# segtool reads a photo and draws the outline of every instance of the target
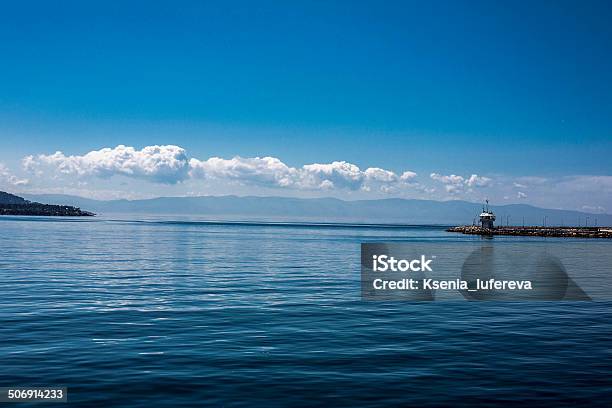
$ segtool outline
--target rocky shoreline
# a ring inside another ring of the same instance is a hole
[[[521,236],[559,237],[588,238],[612,238],[612,227],[546,227],[528,226],[524,227],[512,226],[501,226],[490,229],[486,229],[479,226],[457,226],[447,229],[448,232],[455,232],[464,234],[479,235],[498,235]]]

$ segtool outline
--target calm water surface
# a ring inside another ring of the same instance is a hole
[[[612,391],[612,302],[431,302],[427,303],[365,302],[360,300],[360,243],[380,241],[450,241],[478,239],[446,233],[442,227],[404,227],[398,228],[310,225],[262,225],[199,223],[176,219],[65,219],[0,217],[0,386],[57,384],[69,386],[69,402],[84,406],[191,406],[196,404],[233,406],[336,405],[413,405],[424,406],[523,403],[546,406],[575,405],[610,406]]]

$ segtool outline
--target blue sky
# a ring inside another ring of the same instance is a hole
[[[138,150],[151,145],[176,145],[186,150],[190,159],[276,157],[292,169],[314,163],[350,162],[361,169],[382,168],[400,175],[407,170],[417,173],[423,191],[400,196],[447,199],[445,188],[438,194],[422,193],[436,186],[431,174],[469,176],[473,174],[499,181],[497,189],[458,197],[476,199],[486,194],[513,201],[519,193],[502,191],[500,184],[530,177],[558,184],[573,177],[596,177],[596,207],[612,207],[610,196],[612,168],[612,29],[612,3],[551,1],[506,3],[477,1],[401,2],[151,2],[23,2],[6,3],[0,16],[0,160],[6,173],[29,183],[18,188],[44,191],[50,169],[29,176],[21,164],[23,157],[59,152],[80,157],[91,151],[125,145]],[[138,188],[143,195],[211,193],[212,186],[188,186],[180,179],[182,186],[149,185]],[[240,183],[226,192],[291,195],[297,192],[262,189],[261,183]],[[105,172],[103,187],[121,196],[124,173],[114,178]],[[571,207],[590,206],[573,191],[557,191],[559,197],[567,197]],[[64,180],[71,193],[95,173]],[[548,206],[543,189],[526,194],[530,202]],[[63,187],[55,182],[53,192]],[[343,196],[341,191],[324,193]]]

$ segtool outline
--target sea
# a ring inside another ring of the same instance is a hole
[[[233,221],[172,216],[110,215],[86,218],[0,216],[0,387],[67,386],[68,404],[76,406],[139,407],[239,406],[243,407],[326,406],[508,406],[612,406],[612,305],[611,301],[366,301],[360,292],[360,247],[362,243],[466,243],[482,238],[445,232],[445,226],[387,225],[247,220]],[[494,237],[493,246],[511,239],[537,244],[545,238]],[[598,273],[609,280],[610,265],[605,262]],[[562,248],[569,240],[547,239]]]

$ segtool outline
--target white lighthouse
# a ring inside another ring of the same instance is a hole
[[[492,230],[494,227],[494,222],[496,218],[494,213],[490,210],[489,209],[488,204],[489,202],[487,198],[486,203],[486,209],[483,205],[483,209],[482,212],[479,216],[481,224],[482,229]]]

